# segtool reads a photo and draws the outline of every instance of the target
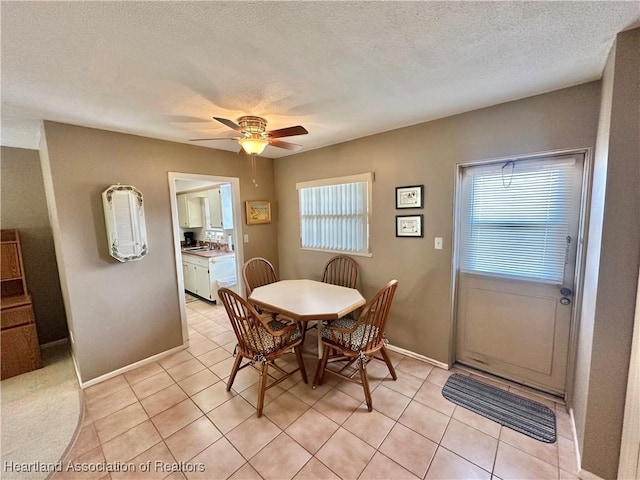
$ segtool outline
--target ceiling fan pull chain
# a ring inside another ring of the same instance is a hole
[[[252,166],[251,164],[252,170],[252,182],[254,185],[254,187],[258,187],[258,184],[256,180],[256,157],[255,155],[251,155],[251,160]]]

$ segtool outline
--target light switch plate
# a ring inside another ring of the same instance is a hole
[[[244,234],[243,237],[244,243],[249,243],[249,236],[248,234]]]
[[[442,250],[443,246],[443,241],[442,237],[435,237],[434,244],[434,249]]]

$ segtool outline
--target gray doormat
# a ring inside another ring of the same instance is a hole
[[[459,374],[453,374],[449,378],[442,390],[442,395],[449,400],[498,423],[540,441],[553,444],[556,440],[556,420],[554,412],[546,406],[537,402],[518,396],[503,390]]]

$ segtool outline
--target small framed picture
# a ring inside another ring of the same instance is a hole
[[[253,201],[246,201],[246,222],[248,225],[261,224],[266,224],[271,223],[271,215],[270,202],[268,201],[257,200]]]
[[[423,191],[423,185],[417,185],[411,186],[396,187],[396,209],[420,208],[424,208],[423,201],[424,194]]]
[[[422,238],[424,237],[423,228],[423,219],[424,215],[421,214],[417,215],[396,215],[396,237],[415,237]]]

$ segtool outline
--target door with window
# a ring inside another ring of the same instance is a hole
[[[572,155],[520,160],[466,167],[462,170],[458,236],[459,253],[456,304],[456,361],[558,395],[564,394],[570,328],[574,305],[573,297],[584,165],[584,155]]]

